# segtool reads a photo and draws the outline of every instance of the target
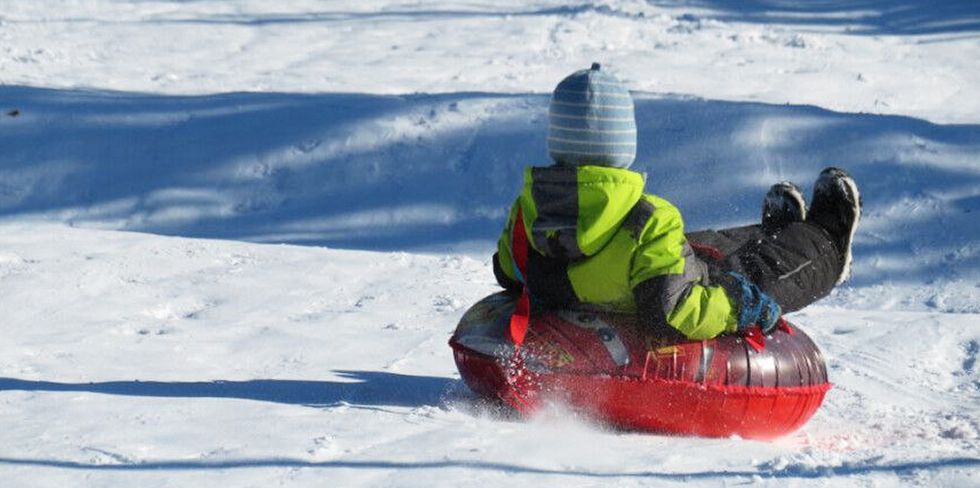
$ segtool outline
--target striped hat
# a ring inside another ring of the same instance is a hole
[[[616,78],[602,70],[598,63],[593,63],[590,69],[577,71],[560,82],[553,93],[549,112],[550,118],[548,140],[548,150],[551,157],[559,164],[576,166],[593,165],[627,168],[633,163],[636,153],[636,129],[633,101],[629,92]]]

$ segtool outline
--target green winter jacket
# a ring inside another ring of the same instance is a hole
[[[514,263],[511,249],[513,224],[520,208],[531,249],[528,270],[532,300],[557,305],[583,304],[606,310],[654,315],[691,339],[705,339],[736,330],[737,310],[723,287],[709,285],[707,265],[695,256],[684,235],[683,221],[677,209],[664,199],[644,193],[644,176],[628,170],[597,166],[552,166],[525,169],[523,190],[511,210],[509,220],[499,240],[494,265],[498,280],[507,288],[519,288],[526,281]]]

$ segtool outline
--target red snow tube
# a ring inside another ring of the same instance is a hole
[[[517,297],[501,292],[482,299],[464,314],[450,342],[458,369],[467,385],[481,396],[500,400],[525,415],[532,414],[548,402],[556,401],[608,423],[626,428],[675,434],[720,437],[736,435],[746,438],[769,439],[784,435],[802,426],[817,410],[830,386],[821,352],[803,332],[786,324],[765,339],[765,347],[741,337],[725,336],[703,341],[665,342],[640,334],[635,317],[629,315],[568,311],[551,312],[532,316],[524,346],[517,352],[506,334]]]

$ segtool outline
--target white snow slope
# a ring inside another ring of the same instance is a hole
[[[863,0],[850,2],[757,0],[545,1],[116,1],[0,0],[0,480],[3,487],[123,486],[728,486],[980,486],[980,96],[980,4],[974,1]],[[465,307],[496,289],[488,258],[525,164],[547,164],[544,140],[548,94],[558,79],[600,60],[635,89],[641,138],[637,169],[648,173],[648,189],[679,205],[690,229],[756,221],[763,192],[772,182],[790,178],[808,189],[821,167],[838,164],[853,172],[864,194],[865,216],[856,239],[854,279],[829,297],[792,317],[824,350],[835,387],[808,426],[776,442],[683,438],[615,431],[559,409],[524,422],[480,405],[459,381],[446,341]]]

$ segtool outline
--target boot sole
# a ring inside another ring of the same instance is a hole
[[[861,197],[855,182],[849,175],[840,179],[848,188],[852,197],[852,209],[855,217],[850,227],[850,231],[846,243],[845,261],[842,272],[836,284],[840,285],[850,278],[853,258],[853,254],[852,250],[855,233],[861,218]]]
[[[805,199],[802,193],[798,187],[790,182],[783,182],[778,185],[785,190],[783,194],[773,195],[780,200],[787,196],[795,200],[797,209],[800,209],[800,218],[793,221],[805,221],[807,216],[807,211]],[[770,198],[771,192],[766,195],[765,199],[766,205],[763,207],[782,208],[782,205],[769,205],[769,202],[777,203],[776,199]],[[763,215],[764,217],[767,213],[764,208]]]

